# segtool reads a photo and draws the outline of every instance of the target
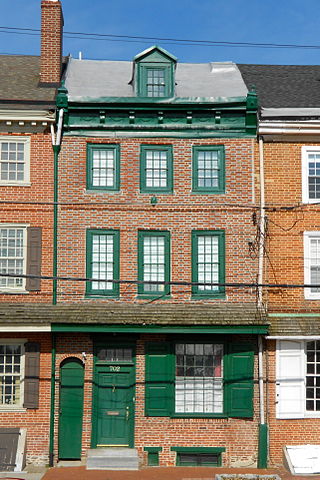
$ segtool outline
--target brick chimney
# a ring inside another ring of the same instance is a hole
[[[63,19],[62,7],[60,1],[61,0],[41,0],[41,55],[40,78],[40,83],[51,85],[57,84],[60,82],[62,61],[62,49]]]

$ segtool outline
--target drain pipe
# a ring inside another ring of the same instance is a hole
[[[51,131],[52,137],[52,144],[54,155],[54,207],[53,230],[53,280],[52,301],[53,305],[57,305],[57,262],[58,226],[58,159],[61,147],[61,140],[64,111],[62,107],[59,111],[59,115],[56,139],[54,137],[53,126]]]
[[[258,335],[258,359],[259,381],[259,404],[260,416],[259,431],[258,454],[258,460],[257,464],[258,468],[267,468],[268,450],[268,426],[265,420],[264,392],[263,373],[263,343],[262,336]],[[264,251],[265,235],[265,189],[264,166],[264,160],[263,139],[260,135],[259,140],[259,158],[260,180],[260,229],[259,244],[258,267],[258,308],[261,309],[263,305],[263,290],[261,285],[263,281]]]
[[[61,146],[61,140],[64,110],[60,108],[59,113],[58,125],[56,137],[55,139],[54,129],[52,125],[51,126],[52,145],[54,156],[54,202],[53,235],[53,279],[52,302],[55,306],[57,302],[57,247],[58,239],[57,235],[58,231],[58,159]],[[50,408],[50,421],[49,444],[49,466],[52,467],[54,463],[54,434],[55,400],[55,387],[56,365],[56,337],[54,332],[52,332],[51,373],[51,385]]]

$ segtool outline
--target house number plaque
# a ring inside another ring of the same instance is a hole
[[[111,372],[119,372],[121,367],[119,366],[111,366],[109,367]]]

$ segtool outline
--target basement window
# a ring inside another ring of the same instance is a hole
[[[207,466],[218,467],[222,465],[222,454],[226,449],[223,447],[171,447],[171,450],[177,452],[176,459],[176,465],[179,466],[189,467],[197,466],[202,467],[200,466],[206,467]]]

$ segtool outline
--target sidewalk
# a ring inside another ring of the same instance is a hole
[[[120,471],[98,470],[88,470],[84,467],[56,467],[48,470],[41,480],[214,480],[217,474],[223,474],[227,473],[231,474],[272,475],[278,474],[282,480],[320,480],[320,475],[314,475],[302,476],[298,475],[294,476],[284,469],[276,469],[272,468],[268,469],[229,468],[189,467],[154,467],[144,468],[138,471]]]

